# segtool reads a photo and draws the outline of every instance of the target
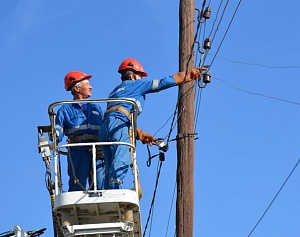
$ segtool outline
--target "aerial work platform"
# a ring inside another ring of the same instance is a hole
[[[50,126],[38,126],[38,148],[41,155],[46,166],[46,185],[51,198],[53,220],[55,237],[70,237],[74,236],[91,237],[142,237],[140,208],[139,201],[141,196],[140,189],[138,182],[138,169],[136,159],[135,138],[131,139],[130,143],[120,142],[100,142],[78,143],[67,144],[68,142],[58,144],[55,129],[55,119],[56,113],[60,106],[64,104],[77,103],[103,103],[103,109],[107,102],[126,102],[132,104],[131,120],[132,124],[132,131],[134,135],[136,130],[137,107],[136,103],[131,99],[100,99],[96,100],[79,100],[55,102],[48,107],[48,112],[50,120]],[[61,168],[62,161],[67,159],[67,148],[73,146],[89,146],[92,153],[93,175],[92,179],[94,184],[97,182],[96,171],[96,147],[99,146],[116,144],[125,145],[129,147],[131,151],[132,161],[131,165],[133,186],[128,189],[97,190],[96,184],[87,190],[69,192],[65,191],[68,188],[63,184],[68,171]]]
[[[58,216],[58,219],[61,224],[64,236],[112,236],[141,236],[139,201],[135,191],[123,189],[118,189],[116,190],[108,190],[83,192],[79,191],[75,192],[65,192],[55,197],[54,213]]]

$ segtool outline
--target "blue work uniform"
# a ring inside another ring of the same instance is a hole
[[[142,111],[146,94],[159,92],[168,88],[176,86],[175,79],[171,76],[158,80],[125,80],[110,93],[109,98],[130,98],[135,100],[138,106],[138,116]],[[130,142],[129,132],[130,126],[130,121],[126,114],[120,111],[111,109],[111,108],[120,106],[130,114],[132,107],[131,103],[121,102],[110,102],[107,106],[107,112],[105,113],[104,120],[100,128],[100,142]],[[131,161],[129,147],[125,145],[110,145],[108,146],[103,146],[104,157],[106,166],[105,173],[105,180],[104,189],[117,189],[122,188],[123,180],[129,168]]]
[[[103,112],[101,108],[98,104],[84,103],[76,103],[72,104],[65,104],[61,106],[57,112],[55,123],[56,123],[55,128],[59,133],[58,140],[61,141],[64,135],[69,137],[78,138],[83,140],[77,139],[75,143],[93,142],[98,141],[99,135],[99,130],[100,126],[103,121]],[[85,190],[88,178],[91,184],[90,172],[92,165],[92,157],[91,146],[69,147],[68,160],[69,190],[70,191],[80,191]],[[104,177],[104,160],[97,159],[96,163],[97,183],[97,189],[103,189]],[[75,178],[78,178],[79,183],[74,182]]]

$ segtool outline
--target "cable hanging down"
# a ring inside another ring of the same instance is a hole
[[[210,64],[204,64],[208,53],[211,50],[213,41],[210,39],[210,36],[213,32],[213,27],[210,33],[209,37],[204,38],[205,28],[203,31],[203,43],[202,49],[200,41],[196,39],[200,37],[201,27],[206,25],[207,20],[211,18],[211,10],[210,5],[206,6],[206,0],[204,0],[202,4],[201,10],[195,9],[198,13],[197,19],[198,22],[195,30],[194,41],[191,46],[191,51],[187,58],[188,59],[186,64],[185,71],[188,72],[188,67],[193,56],[195,51],[195,55],[200,54],[200,60],[195,62],[195,67],[200,67],[205,69],[202,74],[202,79],[198,83],[194,83],[187,91],[183,96],[184,98],[183,103],[187,103],[188,100],[191,95],[191,91],[199,88],[201,92],[211,81],[212,76],[209,72],[214,61],[214,57]],[[178,136],[174,139],[170,139],[172,133],[175,128],[175,125],[182,114],[182,111],[178,111],[179,100],[178,99],[172,116],[172,120],[170,128],[168,133],[165,137],[166,143],[166,147],[168,147],[170,141],[174,141],[183,137]],[[147,221],[145,230],[143,236],[145,235],[149,222],[152,211],[153,211],[156,191],[158,181],[163,158],[162,160],[160,156],[160,166],[156,182],[157,182],[155,188]],[[151,156],[150,152],[148,149],[149,158],[146,165],[150,166],[152,159],[160,155]],[[195,110],[197,113],[201,100],[201,96]],[[225,34],[221,43],[218,48],[217,52],[218,52],[226,35]],[[227,33],[234,17],[233,16],[230,24],[227,29],[226,33]],[[189,134],[188,136],[193,136],[197,134],[195,131],[193,134]],[[214,31],[213,40],[218,30]],[[219,13],[221,7],[220,5],[217,13]],[[220,18],[219,25],[222,20],[222,18]],[[223,11],[223,15],[224,15],[226,8]],[[177,120],[175,119],[177,115]],[[236,10],[237,12],[238,6]],[[214,25],[216,21],[215,19]]]
[[[162,165],[162,161],[165,161],[164,152],[167,151],[170,140],[170,137],[174,128],[175,118],[177,114],[178,105],[179,101],[177,100],[175,111],[174,110],[173,117],[171,127],[169,132],[167,136],[166,137],[166,144],[163,143],[163,139],[161,139],[161,141],[158,146],[160,151],[159,154],[152,156],[148,146],[148,157],[147,166],[151,166],[151,162],[153,158],[159,156],[159,167],[157,176],[156,183],[150,208],[149,213],[145,227],[144,234],[143,232],[143,237],[145,236],[150,219],[151,215],[153,215],[154,205],[155,199],[158,183],[159,178]],[[205,12],[201,11],[197,19],[198,19],[198,25],[197,29],[199,30],[200,28],[200,24],[204,22],[210,17],[210,8],[207,8]],[[203,84],[198,83],[198,85],[201,89],[205,87],[207,83],[210,83],[210,76],[211,75],[203,73],[202,75],[204,74],[203,79]],[[197,34],[199,33],[196,33],[194,38],[194,42],[191,48],[189,59],[187,63],[186,70],[185,70],[187,73],[189,63],[192,58],[195,43],[196,44],[197,44],[196,40],[197,38]],[[209,46],[209,42],[207,42],[205,47],[207,48],[204,50],[208,50],[210,48]],[[188,98],[190,93],[187,93],[184,97]],[[185,136],[193,136],[193,138],[195,134],[188,134]],[[193,89],[193,88],[196,84],[195,82],[195,84],[189,89]],[[203,70],[207,71],[207,68],[203,68]],[[178,116],[179,118],[181,114],[179,112]],[[178,137],[175,139],[179,139],[183,137]],[[202,18],[203,15],[204,21]],[[203,8],[205,5],[204,3]]]

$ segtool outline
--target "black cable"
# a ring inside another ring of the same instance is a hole
[[[216,22],[218,17],[218,15],[220,11],[223,1],[224,0],[221,0],[221,4],[220,2],[216,15],[215,20],[214,20],[212,25],[211,32],[209,34],[208,38],[210,38],[214,28]]]
[[[264,217],[274,202],[285,185],[294,171],[298,165],[300,161],[300,159],[299,159],[296,164],[293,168],[291,172],[290,172],[288,176],[283,183],[273,199],[272,200],[270,204],[269,204],[267,208],[262,215],[256,224],[250,232],[250,235],[249,233],[248,237],[251,236],[251,235],[256,228]]]
[[[271,66],[257,63],[253,63],[238,61],[233,60],[223,57],[219,56],[215,56],[218,58],[234,63],[239,64],[243,64],[252,66],[256,66],[268,68],[275,69],[299,69],[300,67],[300,66]],[[212,55],[214,54],[209,54]]]
[[[194,133],[196,130],[197,125],[200,112],[200,108],[202,99],[202,89],[201,87],[199,93],[197,93],[196,105],[194,117],[195,117],[195,124]]]
[[[215,36],[219,29],[219,25],[220,26],[226,11],[228,3],[229,3],[229,0],[227,0],[226,4],[225,5],[220,19],[216,29],[213,36],[211,40],[211,45],[213,44]],[[204,57],[203,63],[204,63],[207,56],[207,52]],[[222,40],[221,43],[220,42],[219,46],[220,48],[222,44]],[[223,39],[225,38],[226,33],[225,31],[225,36],[224,34]]]
[[[154,207],[154,204],[157,190],[159,178],[161,170],[162,165],[162,161],[159,161],[159,165],[156,181],[153,195],[148,216],[146,223],[145,228],[143,235],[143,237],[145,236],[149,221]]]
[[[298,102],[296,102],[284,99],[278,98],[279,97],[269,96],[264,94],[253,92],[248,91],[241,89],[226,81],[215,77],[212,77],[215,79],[223,82],[227,84],[235,89],[248,94],[264,97],[271,99],[277,100],[283,102],[289,103],[297,105],[300,105],[300,103]]]
[[[211,67],[221,47],[222,43],[223,43],[226,36],[232,23],[235,16],[237,12],[237,10],[238,10],[242,0],[239,0],[239,2],[232,17],[228,26],[223,37],[215,54],[215,55],[212,60],[210,64],[209,70],[210,68],[211,70]]]
[[[198,19],[198,23],[196,28],[196,32],[194,36],[194,40],[192,44],[191,51],[188,57],[188,59],[186,65],[186,74],[188,71],[188,67],[191,60],[193,56],[193,53],[196,41],[197,41],[198,34],[200,29],[201,23],[200,19]],[[173,115],[173,117],[171,125],[169,132],[167,136],[167,146],[170,139],[171,134],[174,128],[173,128],[175,121],[175,117],[177,113],[179,101],[179,98],[178,98]],[[204,0],[202,4],[202,8],[200,14],[200,16],[202,16],[204,11],[205,3],[206,5],[206,0]],[[179,87],[179,92],[181,89],[181,87]],[[185,81],[186,75],[184,79],[183,81]],[[191,89],[187,90],[190,91],[190,90]],[[179,114],[180,116],[180,113]]]
[[[177,113],[178,110],[179,98],[178,98],[173,115],[173,117],[169,132],[167,136],[167,146],[170,139],[170,137],[175,127],[174,122],[175,124],[175,121],[176,113],[178,118],[181,116],[182,111],[178,112]],[[196,40],[198,36],[200,29],[201,23],[199,18],[198,22],[195,35],[194,37],[194,41],[191,48],[191,52],[188,58],[186,66],[186,74],[188,71],[188,67],[190,62],[192,58]],[[143,236],[144,237],[147,229],[147,228],[153,208],[156,192],[157,185],[160,172],[160,168],[159,171],[156,181],[156,185],[153,196],[150,209]],[[194,88],[195,82],[192,87],[188,89],[186,93],[182,96],[182,99],[186,99],[192,94],[190,93],[193,88]],[[200,16],[202,16],[206,2],[206,0],[204,0],[202,6],[202,8]],[[227,34],[225,34],[217,52],[218,52],[224,39],[226,35]],[[228,26],[226,33],[228,32],[229,28]],[[198,117],[198,112],[196,112],[196,116]],[[230,26],[233,19],[232,17],[232,19],[229,26]],[[214,59],[213,57],[213,60],[211,64],[213,63]],[[200,96],[200,102],[201,100],[201,94]],[[234,14],[233,18],[236,15]],[[237,10],[238,9],[236,9],[235,14]],[[223,16],[220,21],[221,22]],[[181,88],[179,88],[180,92]],[[186,96],[187,98],[183,98]],[[217,30],[215,33],[216,34]]]
[[[165,237],[167,237],[168,230],[171,214],[172,208],[175,195],[176,185],[176,180],[175,182],[173,192],[171,204],[168,218],[167,227]]]

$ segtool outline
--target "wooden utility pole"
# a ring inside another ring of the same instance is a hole
[[[177,155],[178,159],[177,168],[177,190],[176,213],[176,237],[193,237],[194,205],[194,90],[191,82],[180,86],[178,94],[179,101],[178,108],[178,125],[177,148]],[[179,13],[179,71],[185,71],[193,68],[194,62],[194,57],[192,49],[194,38],[194,26],[195,4],[195,0],[180,0]]]

